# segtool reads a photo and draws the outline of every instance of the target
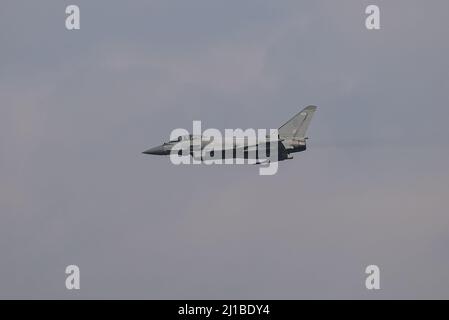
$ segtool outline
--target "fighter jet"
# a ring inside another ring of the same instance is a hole
[[[279,128],[276,137],[267,135],[265,139],[237,138],[233,137],[232,141],[228,141],[224,138],[215,141],[213,138],[200,135],[189,135],[181,136],[145,151],[142,153],[153,155],[169,155],[173,152],[177,152],[180,155],[190,155],[195,158],[194,145],[199,146],[199,151],[210,150],[207,154],[209,159],[218,156],[217,151],[222,159],[229,158],[242,158],[247,159],[255,156],[257,164],[273,161],[281,161],[293,158],[292,154],[306,150],[306,132],[317,108],[316,106],[307,106]],[[263,148],[267,157],[261,161],[259,156]],[[201,156],[201,160],[204,160],[204,152],[200,152]],[[272,152],[275,147],[277,152]],[[277,155],[274,158],[271,154]]]

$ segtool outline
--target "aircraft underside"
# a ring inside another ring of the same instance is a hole
[[[291,154],[292,153],[300,152],[306,150],[306,144],[299,146],[287,150],[281,142],[278,141],[277,150],[270,149],[268,144],[265,146],[241,147],[226,150],[223,149],[207,151],[203,150],[194,153],[191,146],[190,154],[194,159],[199,160],[228,159],[251,159],[256,160],[256,163],[262,163],[268,161],[281,161],[294,158]]]

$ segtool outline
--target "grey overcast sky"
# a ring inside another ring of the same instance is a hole
[[[0,15],[0,298],[169,298],[188,299],[411,298],[449,298],[449,82],[448,1],[375,0],[309,1],[206,1],[116,1],[2,0]],[[258,166],[173,166],[168,158],[145,156],[140,152],[167,139],[172,128],[191,128],[193,120],[203,120],[203,127],[228,128],[276,128],[309,103],[319,106],[310,128],[308,150],[281,164],[275,176],[258,176]],[[81,290],[68,292],[65,287],[65,266],[76,263],[81,269]],[[381,291],[365,290],[365,266],[376,263],[381,269]],[[365,7],[375,3],[381,8],[381,31],[368,31],[365,27]],[[81,31],[65,30],[65,6],[77,3],[81,11]]]

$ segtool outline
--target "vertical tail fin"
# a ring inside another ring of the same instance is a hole
[[[309,125],[313,116],[313,115],[317,108],[316,106],[308,106],[301,111],[278,129],[280,139],[281,138],[296,138],[301,139],[306,137],[306,132]]]

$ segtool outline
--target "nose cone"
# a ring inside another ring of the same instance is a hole
[[[159,145],[161,146],[154,147],[147,150],[143,152],[143,154],[160,155],[167,155],[171,152],[170,151],[166,149],[164,145]]]

